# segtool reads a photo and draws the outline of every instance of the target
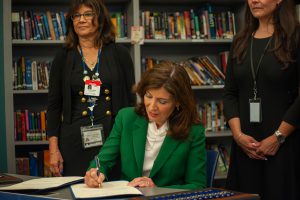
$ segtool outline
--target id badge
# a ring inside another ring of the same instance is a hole
[[[84,91],[84,95],[93,96],[98,96],[100,95],[101,81],[99,80],[86,80],[85,83]]]
[[[103,140],[103,128],[102,124],[98,125],[90,126],[85,126],[81,127],[82,145],[84,149],[90,148],[93,147],[102,146],[104,141]]]
[[[255,98],[257,99],[249,99],[250,116],[250,122],[254,123],[258,123],[262,122],[262,114],[261,103],[261,99],[259,98]]]

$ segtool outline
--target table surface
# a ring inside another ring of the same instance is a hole
[[[144,196],[140,197],[136,197],[132,198],[132,199],[136,200],[141,199],[146,199],[151,196],[167,194],[181,192],[188,191],[186,190],[181,189],[163,188],[158,187],[155,187],[151,188],[140,188],[138,189],[142,192]],[[72,195],[70,187],[65,187],[55,190],[51,190],[48,192],[42,195],[31,195],[36,197],[41,196],[56,199],[62,199],[69,200],[74,199]],[[256,200],[260,199],[258,195],[252,194],[238,193],[238,194],[231,197],[221,198],[218,199],[227,200],[234,200],[238,199],[245,200]],[[23,179],[24,181],[29,180],[35,178],[41,178],[39,177],[35,177],[23,175],[9,174],[7,175],[9,175],[17,177]],[[0,185],[3,186],[5,185]],[[129,199],[130,199],[130,198],[126,198]]]

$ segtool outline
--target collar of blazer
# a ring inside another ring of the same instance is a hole
[[[144,157],[146,138],[148,125],[148,121],[143,117],[138,117],[135,122],[134,124],[133,137],[132,136],[133,141],[133,145],[136,162],[137,165],[139,170],[138,174],[142,175],[142,172]],[[167,135],[162,145],[159,153],[155,161],[149,176],[150,178],[154,176],[164,164],[168,159],[169,157],[179,144],[181,142],[172,138]]]

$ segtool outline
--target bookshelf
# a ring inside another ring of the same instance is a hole
[[[11,15],[12,11],[31,10],[38,12],[49,10],[54,11],[66,11],[68,6],[69,0],[45,0],[41,1],[33,0],[8,0],[3,2],[4,11],[3,15],[7,16],[3,25],[4,62],[5,66],[4,73],[6,133],[7,170],[11,173],[15,173],[16,169],[15,157],[21,151],[34,148],[47,148],[48,141],[14,141],[14,112],[16,109],[33,108],[45,108],[47,97],[47,89],[34,91],[32,90],[13,90],[11,78],[13,75],[12,64],[13,66],[13,59],[19,56],[48,59],[52,59],[58,47],[62,45],[64,41],[58,40],[12,40],[12,32]],[[145,39],[144,45],[132,44],[129,38],[117,38],[117,43],[121,43],[129,48],[134,64],[136,81],[139,81],[142,71],[141,63],[143,57],[151,57],[159,59],[182,60],[195,56],[207,55],[219,64],[218,55],[220,52],[229,50],[232,39]],[[119,11],[126,13],[128,22],[128,36],[130,36],[130,27],[133,25],[140,25],[140,12],[145,10],[158,11],[167,11],[172,12],[193,9],[197,9],[206,2],[210,2],[214,7],[222,9],[231,9],[238,17],[244,0],[211,0],[207,1],[199,0],[188,0],[186,1],[176,0],[108,0],[104,2],[108,5],[110,12]],[[196,97],[199,102],[221,99],[223,85],[212,85],[210,86],[192,86],[195,93]],[[208,143],[224,142],[230,143],[231,135],[229,131],[223,131],[215,132],[211,131],[206,133]],[[217,179],[224,179],[227,175],[219,175]]]

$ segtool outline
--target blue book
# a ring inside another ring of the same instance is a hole
[[[66,31],[67,33],[65,18],[63,10],[62,12],[61,10],[60,15],[61,20],[62,30],[65,37],[66,35]]]
[[[20,19],[21,23],[21,39],[24,40],[26,39],[25,32],[25,24],[22,10],[20,13],[20,17],[21,21]]]
[[[209,29],[210,33],[211,39],[216,39],[216,30],[215,15],[212,10],[212,6],[208,4],[207,6],[208,14]]]
[[[57,21],[56,16],[55,14],[51,14],[53,24],[55,36],[56,41],[57,39],[58,41],[60,37],[59,36],[58,25]]]
[[[31,64],[31,60],[26,59],[25,64],[25,77],[26,89],[28,90],[32,90],[32,75]]]
[[[44,25],[47,37],[48,40],[51,40],[50,31],[47,18],[45,13],[40,14],[44,17],[42,17],[43,19]]]
[[[33,17],[36,31],[36,34],[37,40],[41,40],[41,36],[39,31],[39,27],[36,15],[34,13]]]
[[[36,152],[29,152],[29,162],[30,176],[38,176],[38,153]]]

